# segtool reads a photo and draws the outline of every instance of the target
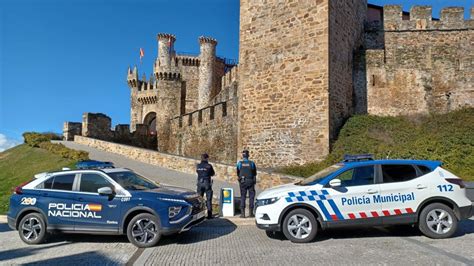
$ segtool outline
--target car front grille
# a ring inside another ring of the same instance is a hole
[[[192,210],[191,215],[194,215],[201,212],[205,207],[205,203],[202,197],[198,196],[196,197],[187,199],[187,202],[192,206]]]

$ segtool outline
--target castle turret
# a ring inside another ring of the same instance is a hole
[[[214,69],[216,58],[216,49],[217,41],[213,38],[201,36],[199,39],[200,47],[200,58],[199,75],[198,98],[198,109],[208,107],[211,95],[212,87],[214,83]]]
[[[138,71],[136,65],[133,69],[133,71],[129,66],[127,73],[127,82],[129,86],[131,89],[139,87],[138,86]]]
[[[131,91],[131,115],[130,128],[133,132],[134,131],[136,127],[136,125],[141,123],[142,111],[142,110],[139,106],[141,105],[139,104],[137,96],[139,90],[140,92],[142,85],[142,81],[139,80],[137,67],[135,66],[132,70],[129,66],[127,74],[127,83]]]
[[[157,35],[158,43],[158,57],[155,64],[156,69],[155,72],[171,71],[170,70],[172,59],[173,56],[174,58],[174,43],[176,39],[174,35],[165,33],[160,33]]]

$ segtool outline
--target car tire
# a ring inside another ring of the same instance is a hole
[[[129,241],[134,245],[140,248],[145,248],[155,246],[161,238],[161,229],[159,219],[154,215],[147,213],[143,213],[135,216],[130,222],[127,227],[127,236]]]
[[[283,233],[288,240],[295,243],[306,243],[312,241],[315,237],[317,233],[318,228],[318,224],[316,219],[314,215],[309,211],[305,209],[296,209],[289,212],[285,217],[283,221],[282,227]]]
[[[40,213],[29,213],[22,218],[18,226],[18,230],[19,234],[21,240],[27,244],[39,244],[43,242],[46,238],[46,225],[45,221],[43,217]]]
[[[437,239],[449,238],[456,232],[458,224],[458,220],[454,213],[452,209],[445,205],[440,203],[433,203],[423,208],[420,214],[419,219],[418,226],[421,232],[426,236],[430,238]]]

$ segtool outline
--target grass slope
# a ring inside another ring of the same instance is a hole
[[[59,170],[63,167],[73,167],[75,162],[74,161],[65,159],[60,156],[39,148],[33,148],[25,144],[23,144],[0,153],[0,215],[7,212],[9,203],[9,199],[12,189],[23,182],[31,180],[35,174],[46,171]]]
[[[341,160],[344,154],[372,153],[377,158],[427,159],[442,161],[447,169],[466,180],[474,180],[474,107],[449,113],[425,116],[407,117],[382,117],[363,115],[351,117],[345,124],[333,146],[332,151],[324,161],[316,163],[311,163],[301,166],[294,166],[278,169],[281,172],[293,175],[307,177],[325,167]]]

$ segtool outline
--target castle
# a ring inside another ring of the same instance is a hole
[[[240,40],[238,65],[216,56],[217,41],[209,37],[199,37],[200,54],[195,56],[177,54],[174,50],[175,36],[170,34],[158,34],[158,54],[151,78],[140,78],[136,67],[127,71],[127,82],[131,92],[131,125],[118,125],[112,131],[110,117],[85,112],[82,123],[66,122],[64,126],[65,139],[72,139],[75,134],[157,149],[162,152],[196,158],[206,150],[215,161],[230,163],[237,161],[240,149],[249,149],[254,160],[263,167],[271,167],[305,163],[322,159],[330,152],[331,146],[345,120],[353,114],[370,114],[388,116],[445,112],[466,106],[474,106],[474,9],[471,7],[471,19],[465,20],[463,8],[443,8],[439,18],[433,18],[430,6],[413,6],[409,12],[403,12],[401,6],[390,5],[382,7],[369,4],[363,0],[343,1],[327,0],[273,1],[240,0]]]

